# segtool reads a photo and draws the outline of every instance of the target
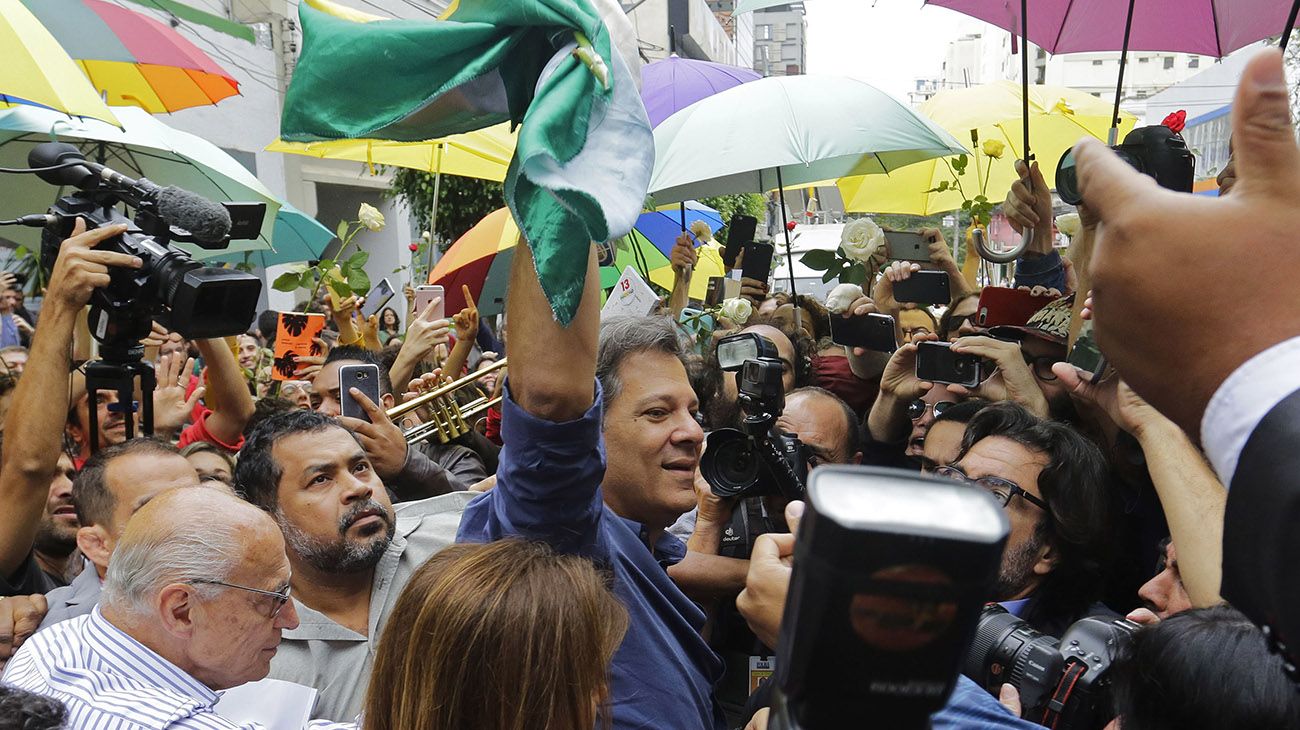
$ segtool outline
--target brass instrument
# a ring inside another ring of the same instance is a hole
[[[405,440],[411,445],[435,437],[439,443],[445,444],[473,430],[473,422],[476,417],[501,402],[502,397],[481,396],[465,405],[458,404],[454,397],[456,391],[507,365],[508,359],[504,358],[484,368],[418,396],[387,411],[387,417],[395,422],[402,416],[420,409],[427,409],[428,420],[404,431]]]

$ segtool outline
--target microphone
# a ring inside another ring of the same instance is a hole
[[[198,243],[223,243],[230,233],[232,224],[229,212],[225,207],[196,194],[174,186],[161,187],[145,178],[134,179],[105,166],[85,160],[84,155],[71,144],[50,142],[37,145],[29,152],[28,163],[30,168],[46,168],[68,165],[57,170],[46,170],[36,173],[40,178],[53,185],[70,186],[83,190],[91,190],[106,187],[123,194],[137,204],[153,203],[163,220],[190,233]]]

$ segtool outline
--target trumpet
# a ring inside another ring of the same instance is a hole
[[[418,396],[387,411],[387,417],[395,422],[402,416],[422,408],[427,409],[430,419],[403,431],[407,444],[416,444],[435,437],[439,443],[445,444],[469,432],[478,416],[502,401],[502,397],[481,396],[464,405],[457,403],[454,396],[455,392],[474,383],[488,374],[507,366],[507,359],[503,358],[489,366]]]

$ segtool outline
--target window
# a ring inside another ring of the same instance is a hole
[[[1096,66],[1095,67],[1104,65],[1103,64],[1103,60],[1093,60],[1092,62],[1092,66]]]
[[[1166,70],[1170,70],[1174,68],[1174,57],[1168,56],[1163,59],[1163,68]]]
[[[785,25],[779,25],[774,28],[774,34],[772,39],[778,41],[782,41],[786,40]]]
[[[785,31],[786,37],[791,39],[800,37],[800,26],[796,23],[787,23]]]
[[[771,32],[772,26],[765,24],[755,26],[755,38],[761,40],[771,40]]]
[[[1151,60],[1150,59],[1146,57],[1144,57],[1139,59],[1139,63],[1143,63],[1143,64],[1147,63]]]
[[[1199,57],[1191,57],[1188,62],[1188,69],[1194,69],[1199,68]]]

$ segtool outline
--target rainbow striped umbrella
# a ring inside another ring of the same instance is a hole
[[[155,114],[214,104],[239,92],[238,82],[196,46],[167,25],[147,16],[101,0],[21,0],[80,66],[95,88],[105,95],[108,104],[118,106],[137,106]]]

